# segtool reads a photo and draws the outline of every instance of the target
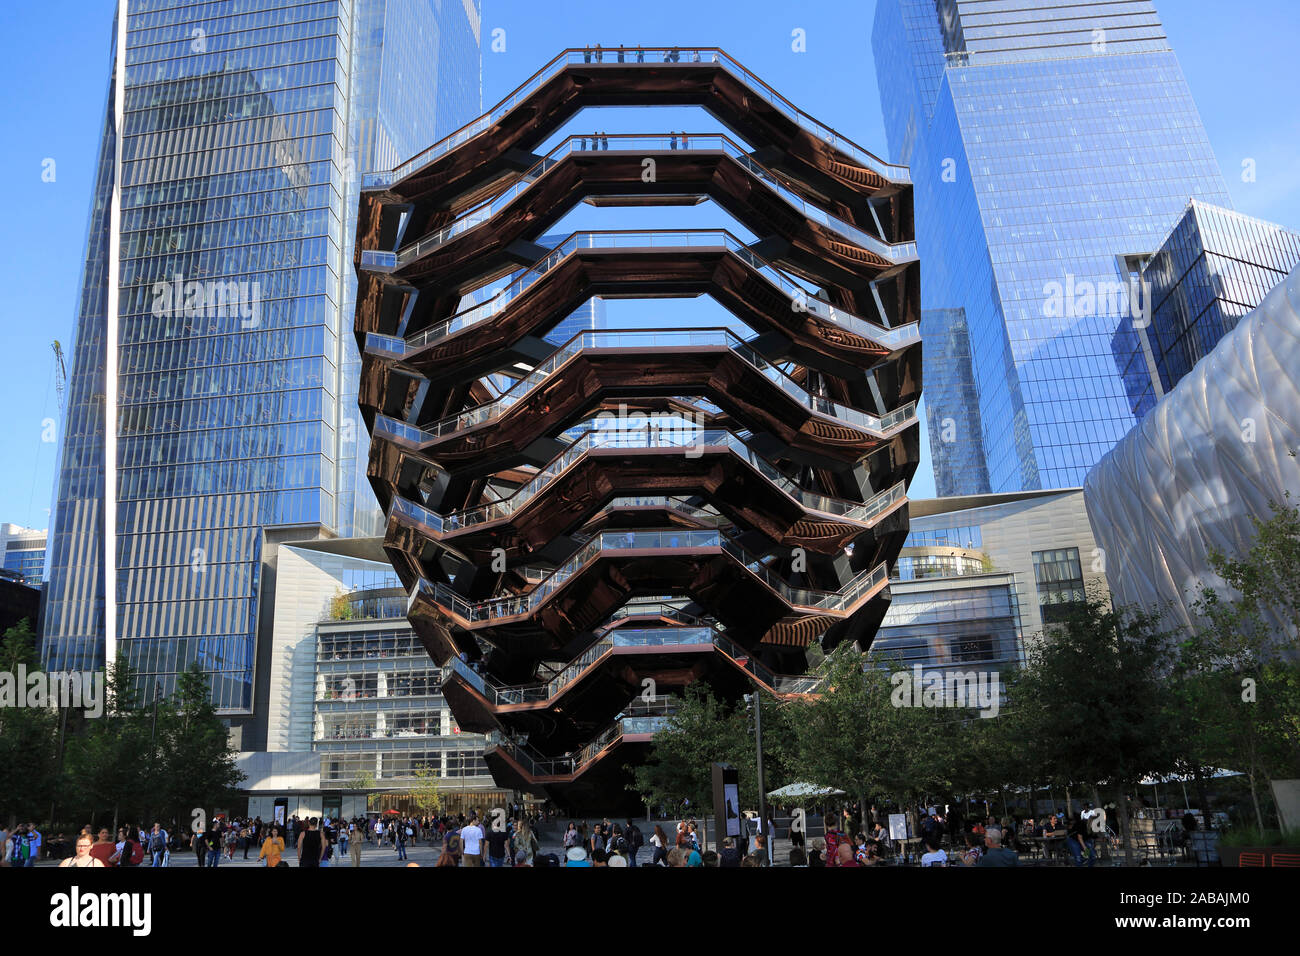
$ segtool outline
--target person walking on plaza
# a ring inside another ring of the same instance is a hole
[[[407,838],[406,834],[407,828],[403,823],[399,822],[394,829],[394,848],[397,854],[397,860],[402,861],[407,859],[406,848]]]
[[[278,826],[272,826],[267,837],[262,844],[258,859],[265,860],[265,866],[272,868],[278,867],[285,849],[285,841],[281,838]]]
[[[105,866],[109,865],[109,860],[115,851],[114,845],[109,838],[109,833],[107,828],[101,828],[98,832],[97,836],[91,850],[91,855],[100,860]]]
[[[463,852],[463,845],[459,830],[449,828],[447,832],[437,866],[459,866]]]
[[[354,831],[349,842],[349,850],[352,867],[358,867],[361,865],[361,840],[359,835]]]
[[[10,868],[24,868],[27,864],[29,850],[26,831],[22,825],[17,825],[10,834],[6,851],[6,857]]]
[[[322,833],[317,829],[318,819],[312,816],[307,822],[307,829],[299,834],[297,849],[299,867],[310,868],[320,868],[326,845]]]
[[[488,867],[505,867],[509,850],[509,834],[505,829],[500,830],[493,828],[486,834]]]
[[[525,853],[526,865],[533,866],[536,857],[540,852],[540,846],[537,836],[528,820],[524,818],[519,825],[517,840],[517,852]]]
[[[214,820],[202,838],[202,842],[205,852],[206,867],[215,867],[219,866],[222,850],[222,836],[218,825]]]
[[[25,864],[26,867],[33,867],[39,858],[43,842],[43,838],[41,833],[34,822],[29,822],[27,826],[27,838],[29,846],[29,854]]]
[[[628,847],[628,866],[637,867],[637,855],[639,850],[644,844],[642,832],[630,818],[626,821],[625,837]]]
[[[151,866],[156,867],[167,866],[169,862],[168,835],[159,822],[155,822],[149,835],[148,847],[151,858]]]
[[[461,830],[459,835],[462,843],[462,865],[469,867],[483,867],[482,848],[484,834],[475,814],[471,813],[468,823]]]
[[[668,849],[668,839],[660,824],[655,824],[652,836],[650,841],[653,848],[652,855],[651,865],[660,865],[662,862],[666,864]]]

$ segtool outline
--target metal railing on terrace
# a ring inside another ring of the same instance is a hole
[[[603,54],[611,65],[691,65],[705,62],[718,64],[798,125],[856,162],[892,182],[902,184],[911,182],[908,167],[887,163],[801,110],[723,50],[709,47],[639,47],[634,49],[596,51],[592,48],[573,48],[564,50],[520,85],[489,111],[390,171],[368,173],[363,178],[363,188],[387,187],[402,180],[496,125],[512,110],[570,64],[590,64],[603,62],[592,58]]]
[[[579,332],[494,401],[471,408],[427,426],[423,430],[429,441],[498,419],[508,409],[531,394],[561,368],[584,352],[607,350],[655,350],[698,347],[726,347],[800,404],[817,414],[876,433],[882,432],[891,426],[883,424],[890,416],[876,416],[808,392],[777,366],[764,359],[748,342],[725,328],[707,329],[653,330],[595,330]],[[401,340],[369,334],[395,343]]]
[[[495,746],[507,753],[534,778],[575,775],[603,751],[625,735],[658,733],[671,718],[664,716],[650,717],[629,717],[616,720],[603,732],[582,748],[560,757],[547,758],[503,734],[493,733],[487,735],[489,746]]]
[[[404,355],[416,351],[435,341],[454,335],[500,313],[518,296],[580,249],[641,248],[722,248],[734,255],[790,299],[792,311],[805,312],[817,318],[841,327],[890,351],[895,351],[920,341],[919,324],[915,322],[893,328],[863,319],[825,301],[752,252],[747,245],[725,230],[660,230],[652,232],[632,231],[578,231],[565,238],[545,256],[492,296],[480,302],[482,289],[463,295],[477,304],[437,324],[407,337]],[[367,251],[362,256],[362,266],[380,267],[389,271],[396,267],[396,253]]]
[[[844,613],[872,590],[887,582],[887,563],[862,571],[840,591],[830,592],[793,587],[769,569],[767,564],[718,531],[630,531],[606,532],[596,535],[546,578],[525,594],[470,603],[443,582],[433,583],[422,577],[411,593],[411,604],[423,593],[448,612],[467,622],[476,623],[531,614],[585,566],[603,553],[625,550],[649,550],[716,549],[733,557],[770,589],[793,607]]]
[[[776,691],[781,680],[791,680],[775,674],[759,662],[753,654],[736,644],[714,626],[673,628],[613,629],[563,668],[558,675],[544,683],[510,686],[493,680],[457,658],[451,661],[451,668],[495,706],[539,703],[553,698],[619,647],[661,647],[668,648],[714,646],[767,687]]]
[[[854,523],[868,523],[906,497],[906,484],[902,480],[863,503],[833,498],[806,490],[752,450],[745,442],[730,431],[722,430],[606,429],[597,428],[586,431],[563,452],[508,498],[452,513],[444,516],[400,496],[394,497],[389,516],[395,511],[421,523],[437,534],[510,517],[571,468],[590,450],[609,448],[669,448],[689,451],[724,448],[733,453],[805,509],[818,512]],[[417,427],[382,415],[375,415],[374,432],[418,444],[423,442],[423,431]],[[890,422],[890,429],[911,420],[915,412],[914,402],[890,415],[908,412],[906,417]]]
[[[602,627],[613,630],[615,622],[635,617],[662,617],[670,619],[687,626],[708,626],[720,630],[725,630],[725,626],[711,619],[690,614],[683,609],[690,600],[670,595],[661,596],[639,596],[632,599],[614,611]]]
[[[683,151],[717,151],[733,159],[800,213],[892,263],[911,261],[917,257],[916,243],[909,241],[891,243],[827,213],[788,188],[768,169],[755,161],[742,147],[723,134],[662,135],[628,134],[603,135],[599,140],[594,136],[571,136],[561,142],[514,182],[483,202],[463,212],[454,222],[399,249],[393,262],[395,268],[401,268],[454,238],[491,220],[565,158],[574,153],[624,151],[642,155],[650,151],[663,152],[678,150],[679,141]]]

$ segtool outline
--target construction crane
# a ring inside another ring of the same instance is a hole
[[[55,374],[55,381],[58,406],[61,414],[65,411],[66,369],[63,350],[59,341],[54,339],[52,346],[56,361]]]

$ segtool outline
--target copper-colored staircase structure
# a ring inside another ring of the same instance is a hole
[[[493,735],[486,758],[499,785],[547,794],[568,810],[615,810],[628,802],[622,771],[671,711],[672,694],[699,680],[731,698],[756,685],[775,694],[804,693],[804,651],[810,642],[869,644],[889,602],[888,571],[907,533],[906,487],[917,467],[920,397],[919,280],[907,170],[888,165],[797,109],[722,50],[710,48],[566,50],[485,116],[389,173],[367,176],[358,218],[356,338],[363,355],[359,405],[371,435],[369,478],[388,519],[384,545],[410,595],[409,619],[435,661],[450,666],[443,690],[460,726]],[[586,331],[556,347],[543,337],[594,295],[663,299],[709,295],[754,333],[745,337],[725,328]],[[601,206],[690,205],[711,199],[759,238],[745,243],[727,231],[579,232],[549,246],[539,240],[577,202]],[[533,152],[581,108],[634,105],[701,105],[731,133],[569,136],[541,156]]]

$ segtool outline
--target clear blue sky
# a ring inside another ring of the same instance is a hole
[[[3,293],[4,348],[0,366],[4,412],[0,419],[0,520],[45,528],[51,497],[56,445],[41,442],[42,420],[57,416],[50,342],[57,338],[70,351],[94,164],[107,84],[112,0],[46,0],[40,3],[6,3],[0,17],[3,33],[0,172],[4,226],[0,231],[0,258],[5,264]],[[691,44],[722,46],[804,109],[881,155],[887,154],[869,45],[874,2],[859,0],[794,4],[769,0],[714,2],[662,0],[647,4],[587,0],[540,4],[534,0],[484,0],[484,105],[491,106],[565,46]],[[1220,0],[1158,0],[1157,5],[1186,75],[1238,210],[1300,230],[1300,109],[1294,96],[1295,40],[1300,33],[1300,8],[1291,0],[1264,0],[1228,7]],[[579,118],[571,130],[640,131],[717,128],[699,114],[665,110],[661,116]],[[912,491],[917,497],[934,493],[927,458]],[[727,217],[707,205],[699,211],[699,225],[723,225]],[[791,52],[791,32],[799,28],[807,35],[807,53]],[[490,52],[491,35],[496,27],[505,30],[506,52]],[[1245,158],[1255,159],[1256,182],[1243,183],[1240,173]],[[41,181],[44,159],[54,159],[54,182]],[[650,212],[639,224],[661,223]]]

